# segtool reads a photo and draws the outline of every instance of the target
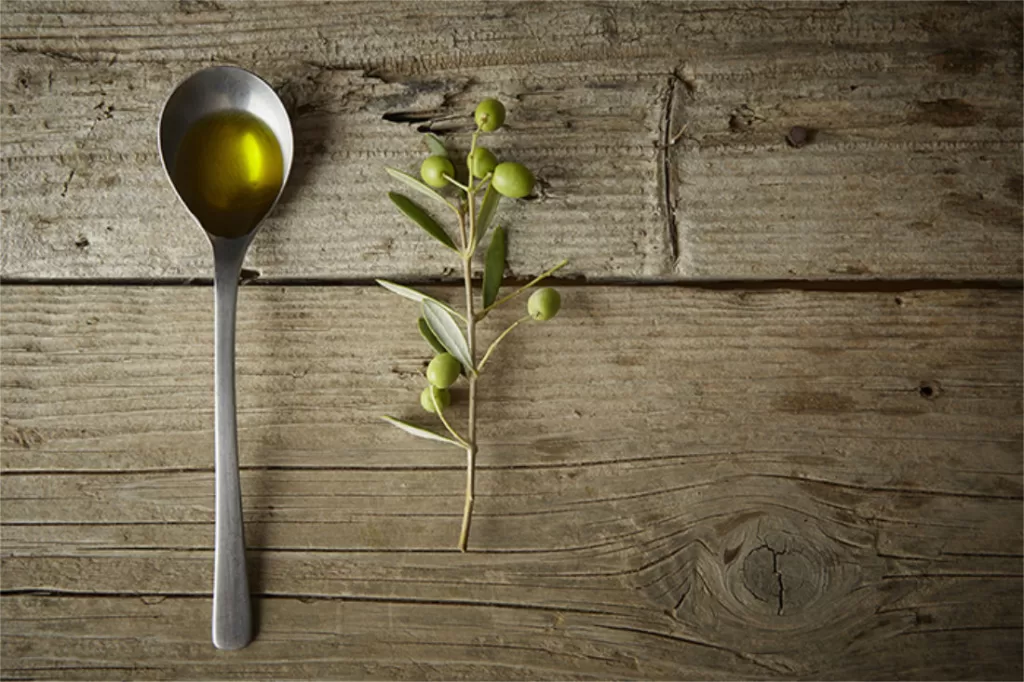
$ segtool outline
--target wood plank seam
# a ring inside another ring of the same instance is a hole
[[[590,279],[584,276],[572,277],[555,276],[545,280],[550,286],[603,287],[618,285],[640,288],[652,288],[733,291],[773,291],[856,292],[870,293],[976,289],[981,290],[1011,290],[1024,288],[1024,279],[1010,277],[969,279],[951,278],[826,279],[780,278],[725,279],[707,278],[679,280],[649,280],[645,281]],[[213,279],[200,277],[159,279],[151,278],[50,278],[0,277],[0,286],[107,287],[211,287]],[[255,276],[240,283],[247,287],[377,287],[375,279],[357,278],[323,278],[263,277]],[[416,278],[393,278],[402,285],[417,287],[433,287],[443,290],[462,290],[462,285],[446,279],[420,277]],[[527,277],[505,278],[501,286],[515,288],[532,281]]]

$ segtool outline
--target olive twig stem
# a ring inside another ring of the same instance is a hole
[[[461,257],[464,259],[472,255],[467,253],[467,237],[464,212],[460,211],[456,214],[458,215],[459,228],[462,251],[459,252]]]
[[[529,315],[526,315],[514,322],[499,335],[490,345],[477,366],[478,373],[481,372],[485,364],[502,340],[520,324],[531,319]]]
[[[472,157],[477,145],[478,138],[482,131],[478,126],[474,132],[472,136],[471,141],[470,151],[468,157]]]
[[[473,186],[474,175],[471,167],[468,180],[469,185],[465,190],[467,195],[468,233],[463,260],[463,269],[466,305],[467,344],[472,371],[466,373],[469,386],[467,440],[466,450],[467,456],[466,487],[463,519],[459,542],[459,551],[467,552],[468,538],[474,502],[475,474],[475,463],[477,451],[476,434],[476,385],[478,377],[478,371],[476,367],[476,320],[474,314],[474,299],[472,281],[472,260],[476,242],[476,210],[475,190]],[[480,132],[478,128],[473,135],[469,159],[471,159]]]
[[[556,265],[538,276],[525,285],[514,292],[494,302],[480,311],[476,318],[478,321],[482,319],[492,310],[514,299],[541,281],[552,275],[560,269],[568,264],[569,260],[565,259]]]
[[[469,447],[469,443],[453,428],[443,414],[443,409],[436,399],[432,391],[431,396],[431,401],[433,404],[437,415],[445,427],[454,438],[464,447]]]
[[[459,182],[455,179],[446,173],[447,174],[443,174],[444,179],[448,181],[451,184],[462,189],[465,193],[470,191],[469,187]]]
[[[471,191],[473,188],[473,180],[475,176],[475,168],[476,164],[474,158],[474,154],[480,132],[479,126],[473,133],[471,142],[470,151],[467,155],[467,167],[469,171],[469,187],[467,191]]]
[[[458,548],[465,553],[467,549],[468,537],[473,507],[475,476],[475,460],[477,451],[476,438],[476,388],[477,378],[475,350],[475,321],[473,313],[474,307],[472,280],[472,254],[468,254],[463,260],[467,317],[467,342],[470,359],[474,366],[473,371],[466,373],[469,386],[468,413],[468,426],[466,442],[467,462],[467,472],[464,513]],[[471,234],[475,217],[472,201],[470,203],[469,214]]]

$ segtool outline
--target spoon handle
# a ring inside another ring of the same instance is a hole
[[[215,298],[215,466],[216,496],[214,596],[212,622],[212,643],[219,649],[233,650],[244,647],[251,641],[251,607],[246,570],[241,497],[237,450],[235,387],[235,324],[238,283],[248,239],[214,240],[215,268],[214,278]]]

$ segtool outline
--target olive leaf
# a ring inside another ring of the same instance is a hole
[[[436,304],[449,313],[465,321],[465,317],[446,304],[416,290],[387,280],[377,279],[376,282],[384,288],[400,296],[421,304],[426,301],[430,301]]]
[[[476,243],[479,243],[486,234],[498,204],[501,196],[497,191],[493,189],[493,183],[486,190],[477,216],[475,225],[476,235]]]
[[[425,439],[450,444],[460,448],[464,446],[454,440],[431,431],[417,426],[405,421],[389,416],[382,416],[381,419],[409,434]]]
[[[410,175],[399,170],[389,167],[385,167],[386,172],[394,178],[405,184],[409,187],[432,199],[445,205],[454,210],[454,206],[442,195]]]
[[[473,362],[471,358],[466,340],[459,326],[452,315],[447,310],[431,300],[423,300],[423,307],[424,317],[437,338],[450,353],[470,372],[474,371]]]
[[[419,331],[421,335],[433,349],[436,352],[440,354],[446,352],[445,348],[437,338],[424,318],[420,316],[417,323]]]
[[[485,309],[492,305],[496,299],[500,288],[505,266],[506,254],[506,247],[505,230],[498,225],[494,231],[490,244],[486,253],[482,289],[483,305]]]
[[[448,151],[442,141],[435,135],[431,133],[424,134],[424,142],[430,154],[440,156],[447,158],[449,157]]]
[[[394,192],[389,192],[388,197],[398,207],[400,211],[416,223],[426,232],[451,250],[459,252],[454,243],[442,226],[419,205],[404,195]]]

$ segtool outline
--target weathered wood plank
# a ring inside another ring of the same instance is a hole
[[[250,571],[258,594],[319,600],[366,601],[525,611],[539,616],[574,614],[597,622],[599,628],[698,640],[779,673],[837,677],[864,676],[875,666],[923,677],[945,667],[965,670],[947,647],[966,646],[985,664],[970,669],[1011,676],[1020,654],[1003,634],[1020,629],[1020,541],[1006,534],[1020,502],[966,503],[958,499],[920,502],[908,496],[878,494],[817,499],[796,482],[720,486],[731,503],[706,493],[676,494],[656,505],[608,501],[600,496],[560,519],[563,530],[548,525],[548,537],[566,537],[566,530],[586,517],[586,538],[596,542],[627,518],[633,527],[596,547],[492,551],[469,555],[432,551],[337,549],[325,552],[266,550],[251,533]],[[139,546],[131,523],[98,527],[121,537],[108,546],[88,539],[97,527],[5,526],[4,584],[9,591],[123,592],[153,603],[165,595],[202,595],[209,580],[210,551],[195,545],[209,540],[210,527],[160,525],[171,534]],[[189,640],[201,643],[207,631],[206,616],[199,607],[188,616]],[[684,645],[671,644],[665,652],[649,651],[640,660],[665,657],[693,665]],[[344,548],[346,540],[307,512],[306,526],[317,528],[328,542]],[[267,613],[264,628],[290,632],[298,643],[305,633]],[[918,541],[895,548],[890,538],[935,535],[930,556]],[[573,644],[578,628],[550,635],[558,651]],[[111,600],[119,609],[110,617],[130,620],[135,601]],[[975,553],[962,551],[957,539],[969,537],[978,549],[978,533],[990,542]],[[435,629],[433,642],[446,642],[453,619],[436,614],[448,627]],[[15,626],[7,644],[40,638]],[[287,518],[297,503],[266,498]],[[690,669],[669,668],[660,675],[672,678],[696,674]],[[307,645],[291,653],[297,663],[313,657]],[[50,505],[65,504],[76,514],[76,500],[55,496]],[[65,540],[42,551],[30,545],[59,537]],[[361,494],[367,509],[381,509],[379,498]],[[66,602],[71,621],[79,614],[81,600]],[[890,509],[876,515],[864,512],[879,500]],[[522,495],[522,506],[537,509],[537,495]],[[136,506],[107,501],[131,517]],[[124,659],[117,653],[99,658],[108,666]],[[387,545],[388,538],[366,521],[372,535]],[[718,673],[743,669],[727,659]],[[435,529],[458,520],[432,517]],[[89,651],[88,636],[70,646]],[[308,496],[295,487],[288,497],[298,500]],[[840,654],[848,648],[858,653],[846,661]],[[413,651],[406,656],[420,662],[424,654]],[[743,508],[721,513],[741,499]],[[44,641],[35,648],[51,658]],[[494,531],[487,514],[484,533]],[[297,502],[308,511],[315,502]],[[522,528],[522,510],[514,520]],[[537,513],[529,525],[545,519]]]
[[[1011,278],[1021,277],[1021,9],[1013,3],[787,4],[705,6],[680,3],[436,4],[226,4],[4,3],[0,157],[4,170],[0,271],[5,277],[208,277],[208,249],[175,202],[159,168],[153,140],[159,105],[177,80],[205,63],[232,62],[255,68],[279,88],[294,112],[298,155],[294,188],[258,239],[249,263],[266,277],[439,276],[446,266],[440,253],[398,221],[384,199],[383,164],[413,165],[417,149],[413,127],[462,128],[475,100],[497,92],[510,103],[512,130],[494,142],[536,168],[544,182],[539,199],[509,211],[506,221],[513,231],[509,268],[519,276],[538,272],[559,256],[572,259],[571,273],[595,279],[908,277]],[[810,144],[794,150],[783,139],[792,125],[812,129]]]
[[[8,679],[219,679],[232,678],[261,679],[285,677],[327,679],[700,679],[771,678],[815,675],[807,668],[789,669],[783,656],[757,655],[715,647],[691,633],[639,628],[629,619],[600,613],[514,608],[490,604],[339,600],[259,599],[260,635],[250,648],[228,657],[213,650],[207,642],[208,599],[128,597],[51,598],[20,596],[2,598],[7,626],[2,641],[2,671]],[[928,625],[914,625],[904,614],[889,614],[891,637],[841,653],[825,676],[840,679],[1013,679],[1021,667],[1005,655],[1019,647],[1019,631],[998,629],[928,633]],[[981,589],[978,596],[997,596]]]
[[[981,37],[879,50],[876,44],[837,53],[802,35],[804,42],[766,60],[743,50],[706,65],[692,91],[681,81],[674,85],[672,129],[683,136],[670,154],[675,221],[682,245],[676,273],[683,275],[771,278],[795,276],[838,277],[990,277],[1022,272],[1019,248],[1002,256],[989,252],[991,239],[1007,248],[1022,239],[1021,106],[1011,112],[1002,90],[1010,86],[1020,93],[1020,68],[1005,62],[1000,65]],[[795,126],[807,131],[811,141],[795,149],[785,138]],[[786,32],[784,23],[767,20],[766,32]],[[886,29],[874,35],[886,46]],[[825,36],[835,32],[822,25]]]
[[[452,551],[460,512],[461,458],[446,449],[411,440],[373,419],[381,410],[411,416],[426,350],[411,323],[413,310],[377,289],[258,286],[241,290],[239,362],[243,474],[250,566],[265,638],[229,663],[206,648],[212,525],[210,291],[201,287],[7,287],[2,302],[3,530],[4,674],[16,677],[199,677],[459,677],[485,678],[994,677],[1019,677],[1021,653],[1021,292],[1012,289],[866,293],[591,287],[567,288],[565,313],[551,324],[527,329],[502,350],[500,374],[483,380],[483,439],[473,554]],[[95,618],[104,618],[104,639],[96,640]],[[26,596],[38,590],[68,597]]]
[[[501,352],[493,375],[482,380],[483,466],[586,465],[691,457],[783,474],[794,461],[827,468],[829,478],[863,486],[939,488],[949,492],[1020,491],[1021,293],[1013,290],[966,290],[871,293],[567,287],[565,309],[555,323],[524,328]],[[10,471],[206,470],[212,466],[212,294],[206,287],[18,287],[5,288],[3,300],[2,374],[5,451],[2,467]],[[243,287],[240,296],[238,362],[242,465],[249,467],[376,469],[391,467],[461,467],[447,447],[417,442],[377,421],[381,413],[415,417],[428,349],[415,331],[415,306],[376,287],[260,287]],[[519,313],[509,308],[482,327],[485,340]],[[436,295],[459,297],[458,289],[438,288]]]
[[[449,495],[456,477],[383,473],[362,479],[357,493],[336,473],[317,472],[298,483],[292,475],[268,484],[246,476],[246,505],[254,591],[262,594],[474,599],[575,608],[590,604],[615,613],[642,616],[654,605],[675,609],[692,587],[694,563],[709,562],[717,572],[735,563],[754,571],[761,559],[792,549],[792,582],[804,589],[779,596],[775,580],[767,591],[774,596],[764,616],[792,615],[794,620],[825,617],[803,613],[810,597],[843,603],[851,598],[844,591],[856,589],[858,598],[881,597],[887,579],[919,587],[930,581],[1020,579],[1021,524],[1012,520],[1020,500],[882,491],[859,491],[800,479],[752,475],[681,484],[684,475],[667,472],[665,487],[634,491],[639,475],[620,467],[596,481],[584,480],[576,488],[562,478],[545,487],[540,476],[488,477],[481,489],[477,554],[461,555],[453,551],[453,528],[458,522],[458,500]],[[34,476],[4,476],[4,585],[7,590],[134,594],[205,594],[208,590],[212,540],[212,486],[209,480],[190,480],[190,494],[149,498],[151,489],[180,491],[186,486],[167,473],[104,479],[96,475],[60,476],[47,485]],[[742,585],[725,584],[713,588],[741,596]],[[827,577],[850,579],[849,586],[829,586]],[[162,520],[152,521],[151,508],[163,506]],[[57,514],[39,514],[43,505],[62,508]],[[392,490],[406,491],[409,501],[403,502]],[[831,564],[841,555],[850,566]],[[615,485],[617,476],[634,482]]]

